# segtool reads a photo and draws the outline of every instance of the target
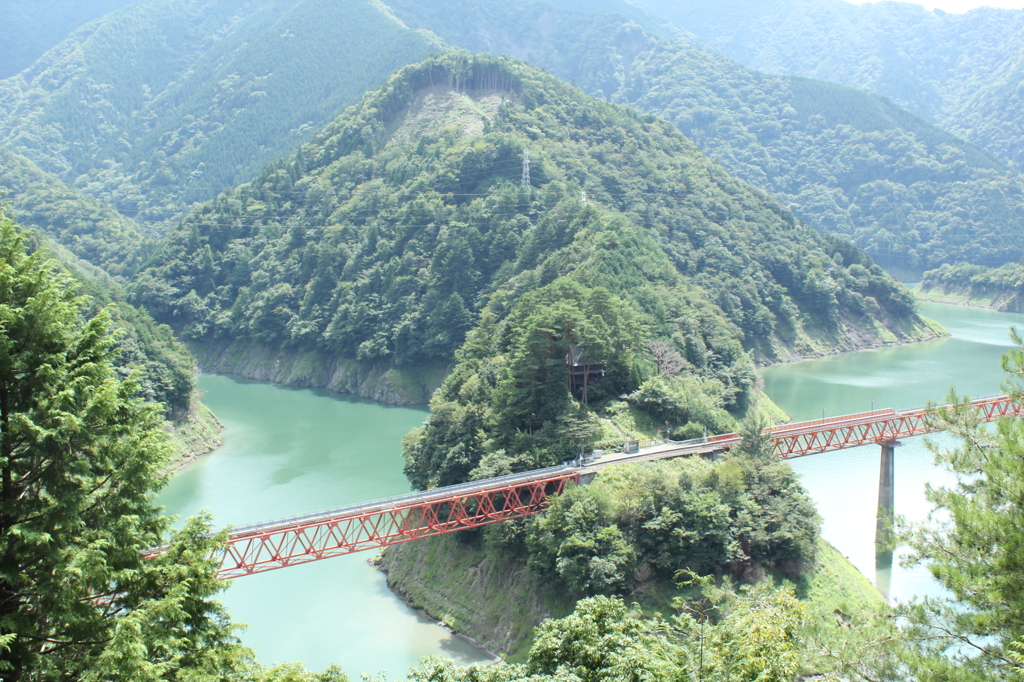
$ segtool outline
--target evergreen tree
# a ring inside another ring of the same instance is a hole
[[[1018,679],[1024,672],[1019,646],[1024,640],[1024,422],[1018,419],[1001,419],[993,430],[979,424],[968,399],[952,394],[949,408],[940,410],[936,418],[944,429],[961,441],[957,448],[936,451],[937,458],[957,475],[956,487],[929,488],[927,495],[936,506],[929,523],[916,529],[910,540],[916,562],[927,561],[932,574],[950,591],[952,598],[924,598],[903,610],[910,624],[908,635],[918,645],[911,648],[909,664],[921,680],[955,679],[967,680]],[[1003,367],[1010,378],[1006,388],[1014,400],[1021,401],[1024,375],[1024,341],[1016,331],[1011,332],[1016,347],[1003,357]]]
[[[144,559],[147,549],[160,545],[169,530],[169,522],[152,503],[151,493],[159,487],[170,450],[157,405],[143,401],[135,378],[120,380],[112,363],[115,341],[106,310],[84,320],[85,298],[76,295],[68,277],[41,253],[27,254],[24,235],[0,213],[0,644],[0,680],[154,680],[213,679],[239,664],[245,654],[221,605],[209,599],[224,586],[215,579],[212,553],[218,544],[202,519],[188,522],[158,557]]]

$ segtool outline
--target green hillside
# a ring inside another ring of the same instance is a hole
[[[91,317],[106,308],[111,320],[111,328],[118,336],[116,346],[118,354],[113,362],[123,378],[134,372],[139,385],[139,394],[149,401],[164,403],[164,417],[184,428],[197,419],[199,407],[194,401],[195,379],[195,361],[182,343],[176,339],[168,326],[158,323],[147,313],[127,303],[119,284],[103,270],[80,259],[42,233],[29,231],[26,235],[30,251],[42,250],[55,261],[56,270],[69,276],[79,295],[85,297],[83,311]],[[12,217],[9,209],[0,209],[0,220],[7,225]]]
[[[993,265],[1018,260],[1024,253],[1024,244],[1015,236],[1024,224],[1024,179],[990,154],[943,131],[887,101],[853,89],[806,79],[763,76],[737,66],[678,42],[655,44],[636,57],[613,98],[666,118],[734,174],[774,194],[801,219],[822,232],[837,232],[848,236],[884,267],[910,274],[948,262],[965,261]]]
[[[940,264],[962,261],[995,266],[1024,256],[1020,241],[1007,236],[1024,223],[1024,180],[997,157],[936,128],[884,100],[853,89],[810,80],[765,76],[710,52],[656,15],[677,16],[653,5],[650,14],[619,0],[596,3],[562,0],[516,4],[503,0],[392,0],[388,3],[262,0],[253,5],[236,0],[177,0],[139,3],[80,30],[21,75],[0,83],[0,142],[151,229],[163,232],[192,206],[256,175],[266,162],[287,154],[396,68],[445,45],[521,58],[575,83],[590,94],[668,119],[731,173],[780,198],[799,219],[823,233],[842,232],[889,270],[911,279]]]
[[[701,37],[715,51],[759,71],[808,77],[863,88],[881,95],[989,151],[1024,171],[1024,92],[1019,87],[1024,61],[1024,11],[983,7],[961,14],[927,11],[918,4],[903,2],[877,2],[856,5],[838,0],[697,0],[683,3],[664,0],[630,0],[635,4]]]
[[[769,76],[751,70],[696,45],[694,40],[679,36],[630,5],[607,3],[600,10],[569,2],[515,5],[494,0],[444,0],[427,5],[413,0],[391,0],[397,15],[409,24],[430,28],[450,43],[469,49],[505,53],[536,63],[598,97],[637,108],[670,121],[729,172],[780,198],[802,220],[822,233],[839,232],[851,238],[879,263],[908,277],[943,263],[961,261],[998,265],[1024,256],[1022,241],[1011,236],[1024,222],[1024,178],[995,156],[932,125],[885,100],[859,90],[806,79]]]
[[[187,457],[208,452],[218,441],[216,421],[195,396],[195,359],[166,325],[159,324],[148,314],[125,301],[123,285],[155,250],[155,240],[141,232],[134,222],[93,198],[41,171],[27,159],[0,148],[0,188],[4,201],[0,208],[0,221],[15,220],[23,228],[35,228],[28,233],[31,250],[44,249],[71,277],[80,294],[86,297],[85,312],[91,316],[106,308],[111,318],[111,326],[117,335],[115,366],[123,378],[134,372],[142,398],[163,404],[163,412],[181,455]]]
[[[10,204],[11,213],[21,226],[36,228],[72,253],[76,257],[102,269],[107,273],[122,282],[131,276],[155,250],[156,239],[144,234],[134,222],[96,199],[42,171],[27,158],[0,148],[0,191]]]
[[[188,206],[211,197],[226,186],[249,179],[267,162],[290,150],[370,87],[378,86],[399,65],[423,58],[434,45],[433,39],[404,27],[379,3],[368,0],[343,4],[322,0],[245,2],[241,0],[150,0],[108,15],[61,43],[23,73],[0,83],[0,143],[32,160],[42,167],[147,225],[173,221]]]
[[[110,12],[140,0],[1,0],[0,13],[4,18],[0,25],[0,79],[8,78],[27,68],[45,52],[59,43],[79,27]]]
[[[925,272],[917,290],[918,296],[926,300],[934,300],[972,306],[989,307],[1006,312],[1024,312],[1024,263],[1008,263],[997,268],[991,268],[963,263],[945,266]]]
[[[666,309],[665,334],[682,333],[678,345],[702,365],[712,361],[722,370],[744,360],[738,342],[764,360],[852,347],[852,329],[878,341],[920,332],[909,294],[849,243],[826,240],[797,224],[788,210],[764,194],[728,176],[669,125],[587,97],[577,89],[517,61],[451,54],[405,69],[334,122],[289,159],[268,166],[258,178],[197,209],[169,235],[160,252],[132,283],[132,299],[192,339],[240,339],[402,367],[449,362],[480,310],[489,305],[505,316],[520,296],[582,268],[599,243],[624,271],[603,285],[614,291],[630,286],[668,287],[687,302],[675,314]],[[521,188],[521,153],[531,153],[531,189]],[[710,343],[695,340],[701,333],[716,340]]]

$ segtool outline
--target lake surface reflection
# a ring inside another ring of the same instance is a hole
[[[403,493],[410,489],[402,473],[400,438],[426,418],[424,409],[392,407],[310,390],[300,390],[206,374],[199,379],[206,403],[225,424],[223,447],[175,476],[158,500],[171,514],[190,515],[209,508],[218,525],[242,524]],[[484,653],[417,615],[388,590],[383,575],[369,566],[363,553],[238,579],[223,598],[237,620],[251,624],[242,641],[256,650],[264,664],[299,659],[317,671],[336,661],[352,676],[386,670],[394,680],[425,655],[440,654],[464,663],[486,660]],[[950,329],[953,338],[767,368],[763,373],[766,393],[795,419],[803,420],[886,407],[909,407],[944,399],[952,385],[962,394],[985,395],[998,392],[1002,378],[998,358],[1009,347],[1008,328],[1014,323],[1024,330],[1024,316],[937,304],[922,304],[922,312]],[[879,451],[873,446],[792,460],[822,514],[824,536],[850,558],[861,571],[897,599],[937,592],[938,586],[924,568],[875,571],[874,537]],[[935,466],[923,438],[909,439],[896,452],[896,512],[912,519],[925,518],[929,508],[923,487],[951,482],[950,477]]]
[[[202,375],[199,380],[205,402],[224,424],[224,446],[176,475],[158,498],[169,513],[187,516],[209,508],[218,526],[243,524],[409,492],[409,485],[401,471],[400,438],[426,418],[425,409],[394,407],[312,390],[302,390],[214,375]],[[336,661],[355,680],[360,673],[390,672],[390,680],[404,674],[425,655],[438,654],[466,663],[487,660],[485,653],[414,612],[388,589],[383,575],[367,563],[373,553],[361,553],[238,579],[222,597],[235,619],[249,625],[242,642],[255,649],[262,663],[300,660],[316,671]]]

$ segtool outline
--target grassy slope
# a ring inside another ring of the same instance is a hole
[[[420,610],[482,646],[514,662],[525,660],[532,638],[532,629],[544,618],[565,616],[572,611],[573,602],[545,587],[527,568],[523,562],[498,552],[488,551],[474,535],[465,534],[439,536],[388,548],[378,559],[378,566],[387,573],[389,586],[404,598],[410,606]]]
[[[803,584],[798,586],[798,595],[804,600],[812,614],[834,614],[837,609],[845,614],[888,608],[886,601],[868,579],[833,546],[822,538],[819,543],[816,565]]]
[[[175,471],[185,467],[196,459],[213,451],[222,444],[220,433],[223,428],[222,424],[208,407],[197,399],[193,398],[188,415],[182,420],[175,424],[168,423],[167,427],[178,454],[167,464],[166,471]]]

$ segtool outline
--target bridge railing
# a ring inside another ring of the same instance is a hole
[[[905,408],[895,410],[896,414],[903,415],[938,411],[943,408],[951,407],[951,403],[941,403],[930,407],[924,406]],[[1009,397],[1004,394],[992,394],[987,396],[976,397],[971,400],[971,405],[977,407],[990,404],[1007,402]]]

